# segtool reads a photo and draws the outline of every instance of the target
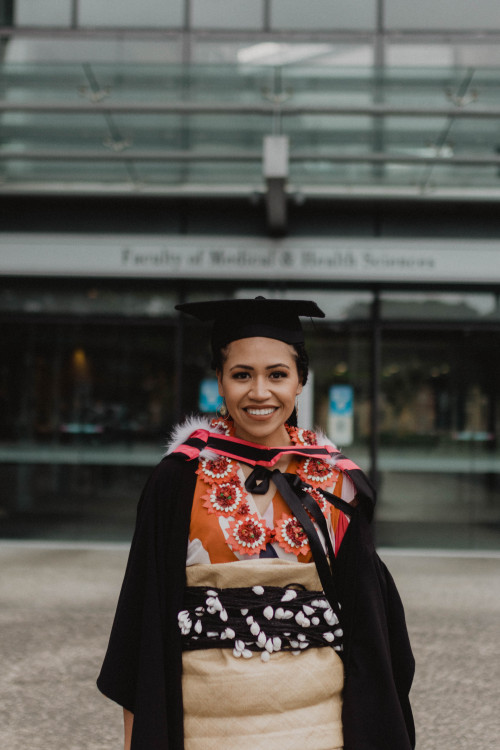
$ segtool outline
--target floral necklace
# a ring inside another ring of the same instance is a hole
[[[257,513],[251,513],[246,496],[246,492],[238,475],[238,462],[225,456],[218,456],[214,458],[201,458],[197,472],[208,487],[207,492],[203,495],[204,505],[208,513],[229,519],[227,542],[233,550],[245,555],[257,555],[266,548],[267,544],[277,542],[285,551],[297,555],[306,555],[310,550],[308,539],[302,526],[294,515],[284,513],[271,529]],[[320,458],[303,458],[298,464],[297,475],[311,487],[307,491],[317,503],[326,519],[330,512],[330,506],[318,489],[334,485],[340,473]],[[316,434],[312,431],[285,425],[292,444],[305,446],[316,445]],[[222,429],[228,436],[232,434],[231,425],[221,419],[214,419],[211,424],[212,428]]]

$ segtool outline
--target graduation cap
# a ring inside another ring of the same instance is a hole
[[[308,317],[324,318],[325,314],[314,301],[298,300],[266,299],[260,296],[253,299],[236,299],[178,304],[175,309],[191,315],[204,322],[213,322],[212,339],[212,348],[215,353],[231,342],[239,339],[253,337],[263,337],[276,339],[291,344],[304,342],[304,336],[299,316]]]

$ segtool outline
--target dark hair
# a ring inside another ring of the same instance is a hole
[[[295,349],[295,361],[299,378],[303,386],[307,382],[309,370],[309,358],[304,343],[295,343],[290,345]],[[224,364],[227,358],[227,351],[229,345],[212,352],[212,361],[211,365],[214,370],[222,372]],[[295,407],[287,420],[287,424],[292,427],[297,427],[297,415]]]
[[[309,358],[304,343],[299,343],[292,345],[295,350],[296,354],[296,364],[298,372],[302,385],[306,384],[308,378],[309,368]]]

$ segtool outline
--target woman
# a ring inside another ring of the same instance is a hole
[[[299,316],[325,317],[313,302],[256,299],[184,304],[177,308],[202,320],[214,320],[212,335],[213,362],[225,405],[224,416],[210,423],[192,421],[177,431],[167,454],[148,481],[139,505],[136,529],[106,657],[97,683],[102,692],[125,708],[125,750],[234,750],[303,750],[409,750],[414,747],[414,729],[408,698],[414,667],[402,606],[392,578],[375,553],[369,530],[374,500],[368,480],[325,437],[297,427],[295,401],[307,379],[308,364]]]

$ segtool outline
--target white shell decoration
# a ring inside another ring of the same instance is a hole
[[[257,622],[253,622],[250,627],[250,631],[254,636],[258,636],[260,632],[260,627],[258,623]]]
[[[266,644],[267,640],[267,638],[264,632],[262,631],[258,634],[257,640],[257,644],[262,648],[264,648]]]
[[[272,607],[271,606],[267,606],[263,611],[263,614],[266,619],[270,620],[272,619],[274,615],[274,611]]]

